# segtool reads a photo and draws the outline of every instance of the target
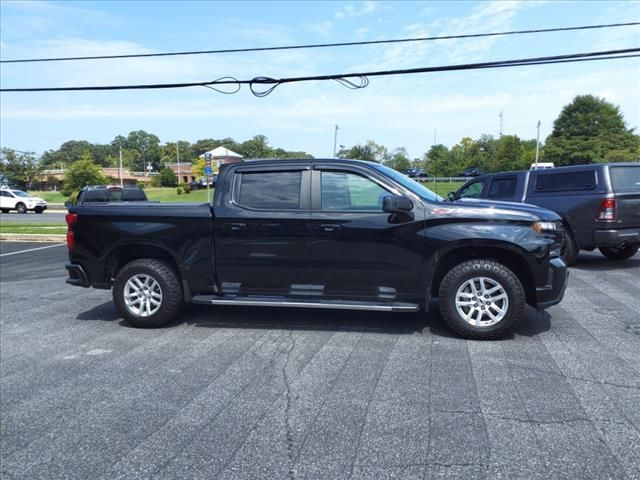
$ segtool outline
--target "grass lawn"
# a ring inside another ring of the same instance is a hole
[[[428,188],[444,198],[446,198],[448,193],[454,191],[454,192],[464,184],[464,182],[436,182],[438,183],[430,182],[421,182]]]
[[[31,234],[66,234],[67,228],[65,224],[50,224],[36,223],[8,222],[6,223],[0,223],[0,233]]]

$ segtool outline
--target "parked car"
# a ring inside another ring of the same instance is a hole
[[[475,177],[484,174],[484,172],[482,169],[475,167],[470,167],[461,172],[455,176],[460,177]]]
[[[95,185],[84,187],[78,194],[74,202],[66,202],[65,206],[99,203],[130,202],[146,202],[148,199],[143,189],[134,185]]]
[[[560,256],[563,234],[559,215],[536,206],[495,207],[448,203],[418,182],[378,163],[350,160],[288,160],[280,159],[227,164],[221,168],[212,204],[176,204],[86,205],[70,207],[67,217],[69,258],[67,283],[79,286],[112,289],[114,301],[121,315],[136,327],[161,327],[175,318],[183,301],[209,305],[272,306],[410,312],[429,308],[432,298],[438,297],[443,318],[455,332],[470,338],[493,338],[512,330],[523,317],[526,303],[542,310],[561,301],[567,282],[567,269]]]
[[[424,179],[428,178],[429,176],[425,171],[424,169],[420,168],[412,168],[407,170],[405,174],[409,177],[411,178]]]
[[[19,213],[23,214],[29,211],[33,211],[38,214],[43,213],[47,208],[47,202],[43,199],[39,197],[35,197],[26,192],[16,189],[4,187],[0,189],[0,211],[3,213],[7,213],[12,210],[16,210]]]
[[[611,163],[573,166],[548,169],[497,173],[480,176],[462,186],[458,191],[449,195],[451,200],[468,199],[482,199],[528,203],[553,210],[561,216],[564,224],[566,245],[563,256],[567,264],[573,264],[580,250],[593,250],[597,247],[608,259],[623,260],[634,256],[640,247],[640,163]]]

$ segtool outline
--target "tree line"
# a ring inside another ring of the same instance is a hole
[[[44,169],[66,169],[80,161],[86,166],[92,163],[104,167],[118,167],[121,151],[124,166],[135,171],[143,171],[149,165],[153,171],[163,172],[163,164],[178,161],[194,163],[194,171],[201,172],[205,163],[198,156],[221,145],[247,158],[313,158],[309,153],[272,147],[265,135],[257,135],[240,143],[232,138],[214,139],[202,139],[195,142],[182,141],[161,143],[159,137],[143,130],[130,132],[127,136],[118,135],[109,144],[97,144],[82,140],[71,140],[64,143],[57,149],[45,151],[39,161],[32,154],[3,148],[0,158],[0,183],[9,183],[22,187],[35,181]],[[619,107],[593,95],[581,95],[565,106],[554,123],[552,132],[539,147],[539,161],[552,162],[557,166],[601,162],[640,160],[640,137],[627,127]],[[515,135],[505,135],[495,138],[489,134],[476,139],[464,137],[453,146],[431,145],[422,157],[410,159],[405,147],[390,149],[371,140],[365,143],[339,149],[337,157],[375,161],[385,164],[399,171],[405,171],[412,167],[421,167],[434,176],[454,176],[469,167],[477,167],[489,172],[526,169],[534,162],[536,154],[536,139],[522,139]]]

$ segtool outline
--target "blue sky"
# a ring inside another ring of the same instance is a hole
[[[390,148],[405,146],[412,157],[419,157],[433,144],[435,128],[438,142],[451,146],[463,136],[498,135],[500,110],[504,112],[504,133],[534,139],[537,120],[542,121],[542,137],[547,136],[562,106],[578,94],[592,93],[619,105],[630,127],[640,126],[640,59],[623,60],[379,78],[372,78],[369,87],[353,92],[332,81],[280,86],[266,98],[254,98],[245,87],[236,95],[221,95],[201,87],[179,90],[124,92],[40,93],[2,93],[0,108],[2,146],[39,153],[74,138],[107,143],[117,135],[141,129],[157,134],[163,141],[232,137],[241,141],[259,133],[267,136],[272,145],[322,156],[332,155],[334,125],[339,124],[338,144],[350,146],[371,139]],[[391,2],[17,2],[1,1],[1,55],[3,59],[48,56],[96,55],[283,45],[290,44],[369,40],[635,21],[640,21],[640,2],[589,1]],[[4,87],[56,86],[203,81],[229,75],[239,78],[294,76],[441,65],[635,47],[640,46],[640,26],[617,29],[345,48],[159,58],[29,64],[2,64],[0,80]]]

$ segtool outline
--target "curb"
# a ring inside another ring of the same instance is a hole
[[[20,234],[4,233],[0,233],[0,241],[25,242],[41,242],[64,243],[66,242],[66,234]]]

